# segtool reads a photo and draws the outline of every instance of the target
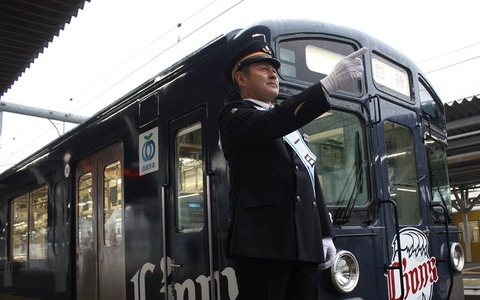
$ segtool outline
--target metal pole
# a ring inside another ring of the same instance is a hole
[[[44,109],[12,103],[8,103],[4,101],[0,101],[0,112],[2,111],[19,114],[48,119],[78,124],[83,122],[88,118],[81,116],[74,115],[67,113],[59,112],[51,110]]]
[[[462,189],[461,192],[462,207],[463,225],[463,229],[465,240],[465,245],[466,259],[467,263],[472,261],[471,252],[471,236],[469,228],[468,214],[469,210],[467,206],[468,204],[468,190],[466,189]]]

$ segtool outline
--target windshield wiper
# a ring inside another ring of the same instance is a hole
[[[341,225],[345,224],[349,221],[356,202],[359,194],[363,192],[363,170],[362,149],[361,149],[359,132],[356,132],[355,139],[356,150],[355,153],[355,160],[354,162],[356,175],[355,178],[354,188],[353,188],[346,207],[340,209],[335,217],[335,223]]]

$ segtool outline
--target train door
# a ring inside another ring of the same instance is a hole
[[[383,202],[388,206],[391,218],[387,218],[387,248],[389,255],[386,262],[389,267],[387,274],[389,299],[431,299],[433,286],[438,279],[436,260],[432,255],[432,249],[429,249],[428,222],[429,202],[426,198],[426,186],[427,175],[423,169],[422,153],[419,149],[423,140],[417,125],[418,119],[414,111],[397,106],[381,98],[380,105],[384,119],[383,123],[384,139],[384,169],[386,173],[388,197],[389,202]]]
[[[118,144],[102,150],[97,153],[79,161],[75,171],[76,182],[76,295],[78,300],[94,300],[125,299],[125,261],[123,219],[124,213],[122,180],[123,152],[123,144]]]
[[[430,202],[430,214],[428,226],[432,256],[437,257],[437,268],[439,274],[448,274],[448,276],[440,276],[439,281],[436,285],[435,294],[434,298],[445,299],[460,299],[464,298],[463,286],[463,281],[459,271],[462,268],[456,268],[460,265],[452,264],[457,261],[461,266],[463,257],[455,255],[455,251],[462,251],[457,248],[456,237],[456,229],[450,217],[452,212],[450,187],[448,173],[446,133],[446,123],[444,118],[443,107],[441,102],[423,79],[419,79],[419,85],[420,91],[419,96],[421,104],[424,122],[423,123],[425,142],[427,153],[425,161],[428,162],[429,176],[429,184],[427,188],[430,192],[430,197],[426,200]],[[458,260],[452,260],[451,257],[458,257]]]
[[[164,191],[166,216],[165,220],[166,240],[165,256],[163,261],[168,272],[168,281],[165,286],[168,290],[167,294],[174,299],[214,299],[213,285],[211,281],[211,252],[210,199],[209,195],[208,178],[206,172],[208,164],[206,157],[207,150],[205,140],[206,110],[201,108],[169,123],[169,186]]]

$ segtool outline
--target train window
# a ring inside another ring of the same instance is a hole
[[[93,237],[94,232],[93,227],[93,197],[92,193],[93,185],[92,187],[93,182],[92,173],[88,172],[80,176],[78,180],[78,197],[77,201],[78,205],[78,232],[77,230],[78,238],[78,249],[93,249],[94,246],[93,243],[94,242]]]
[[[446,125],[444,117],[443,107],[437,97],[435,97],[433,92],[429,89],[427,85],[423,80],[419,80],[419,97],[421,105],[422,111],[425,114],[429,116],[430,122],[432,124],[443,130],[446,129]]]
[[[48,191],[47,186],[44,186],[30,193],[30,232],[29,255],[29,259],[45,259],[47,255],[47,232],[48,210]]]
[[[317,157],[317,170],[327,204],[332,207],[345,207],[351,203],[351,208],[357,207],[364,207],[368,201],[367,174],[368,170],[365,163],[366,159],[364,150],[365,140],[362,123],[356,114],[335,110],[330,110],[303,128],[304,133],[308,135],[309,147]]]
[[[104,170],[104,212],[103,216],[104,230],[104,242],[107,247],[113,247],[118,245],[122,242],[123,228],[123,213],[122,188],[121,165],[119,161],[117,161],[106,166]]]
[[[12,200],[10,204],[10,246],[10,260],[45,259],[47,254],[47,237],[48,215],[48,190],[47,186],[43,186],[31,192],[20,196]]]
[[[337,62],[347,55],[356,50],[352,45],[337,41],[317,39],[295,39],[293,40],[287,40],[283,41],[279,44],[278,57],[282,64],[279,71],[282,77],[295,81],[301,81],[311,83],[317,82],[330,73]],[[361,82],[357,80],[341,89],[348,92],[357,94],[361,92]]]
[[[408,73],[406,69],[378,55],[374,54],[372,56],[372,69],[374,82],[378,89],[390,94],[402,100],[412,102],[411,91],[411,86]]]
[[[203,184],[203,149],[201,124],[198,123],[179,130],[176,136],[176,151],[177,177],[176,181],[177,185],[176,214],[176,224],[178,232],[194,232],[201,231],[204,226],[204,207]]]
[[[445,205],[449,213],[452,213],[450,187],[449,180],[447,172],[448,168],[447,159],[446,147],[445,145],[433,140],[428,140],[426,143],[426,147],[428,155],[431,178],[432,192],[432,203]],[[435,209],[433,209],[441,214],[444,213]]]
[[[28,224],[29,220],[28,215],[28,194],[26,194],[21,196],[14,199],[10,204],[10,233],[10,259],[15,260],[26,260],[28,253]]]
[[[410,225],[419,224],[421,220],[420,204],[417,175],[417,168],[415,155],[413,135],[410,129],[402,125],[386,120],[384,125],[386,154],[388,171],[390,197],[396,202],[399,219],[399,224],[404,225]]]

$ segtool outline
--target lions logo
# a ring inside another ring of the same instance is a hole
[[[438,281],[438,272],[436,264],[436,257],[429,257],[428,244],[428,238],[424,233],[416,228],[410,227],[400,230],[399,236],[395,236],[392,242],[393,254],[391,267],[398,267],[400,255],[403,273],[400,277],[398,270],[392,269],[388,270],[387,274],[389,298],[391,300],[402,300],[406,299],[411,300],[423,299],[427,300],[432,298],[433,284]],[[401,280],[403,280],[403,284],[404,290],[402,299]],[[401,249],[398,249],[397,239],[400,239],[400,243]]]

